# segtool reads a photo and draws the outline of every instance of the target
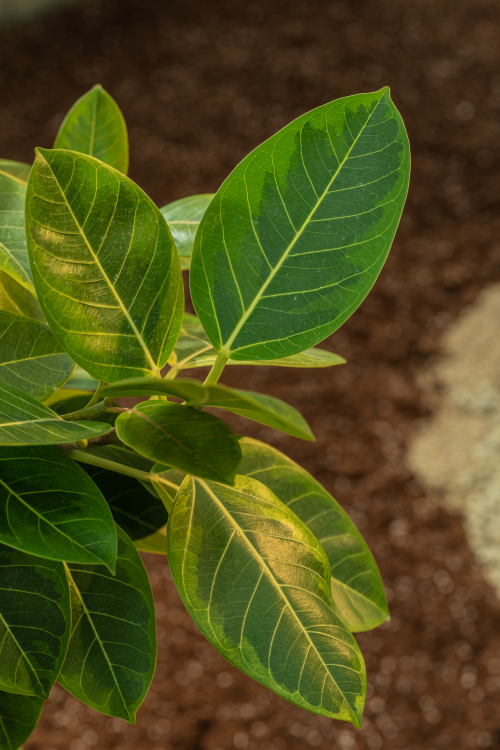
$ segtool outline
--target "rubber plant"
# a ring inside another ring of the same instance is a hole
[[[278,695],[314,713],[360,725],[366,689],[365,663],[353,633],[376,627],[389,618],[382,581],[367,544],[340,505],[310,474],[276,449],[257,440],[236,435],[217,413],[231,412],[302,440],[314,440],[310,427],[295,409],[276,398],[220,384],[224,368],[245,364],[300,368],[335,367],[345,360],[316,345],[341,326],[368,294],[384,263],[400,219],[408,187],[410,163],[408,138],[388,89],[341,98],[301,116],[247,155],[215,193],[186,197],[160,209],[127,175],[128,143],[125,122],[114,100],[98,85],[72,106],[51,149],[36,148],[33,166],[2,159],[0,171],[0,748],[16,749],[30,736],[55,680],[79,700],[103,713],[132,723],[153,677],[156,659],[154,602],[139,549],[166,555],[176,587],[196,625],[227,660]],[[181,268],[190,268],[190,291],[197,316],[185,313]],[[185,376],[187,370],[211,367],[204,381]]]

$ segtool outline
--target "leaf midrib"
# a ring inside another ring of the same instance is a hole
[[[228,358],[230,357],[231,347],[243,327],[263,296],[265,291],[281,268],[293,248],[310,222],[314,214],[322,202],[333,182],[349,157],[352,150],[371,119],[379,104],[382,98],[383,93],[375,107],[366,120],[334,174],[316,203],[303,223],[301,229],[296,233],[294,238],[288,246],[280,259],[269,275],[252,302],[241,317],[232,334],[220,351],[226,354]],[[284,201],[281,199],[286,212],[287,210]],[[290,220],[291,227],[294,228],[292,224]]]
[[[149,351],[143,338],[113,285],[105,272],[88,240],[73,211],[66,198],[66,196],[51,166],[44,156],[39,152],[50,170],[58,186],[65,203],[78,229],[80,234],[101,274],[112,294],[118,302],[120,308],[131,327],[149,362],[155,377],[161,377],[160,369],[154,361]]]
[[[13,633],[9,625],[6,621],[2,613],[0,611],[0,620],[3,622],[8,633],[16,645],[22,658],[26,661],[39,686],[43,696],[47,697],[39,678],[37,673],[30,661],[28,657],[20,645]]]
[[[227,510],[224,505],[206,483],[202,480],[198,478],[192,477],[193,484],[198,482],[213,499],[238,533],[238,535],[244,542],[261,564],[261,569],[267,570],[267,578],[271,580],[271,585],[275,588],[296,620],[300,629],[305,635],[310,644],[327,673],[335,684],[345,704],[354,717],[354,714],[343,693],[317,649],[308,632],[298,617],[285,593],[277,583],[273,574],[266,561],[248,538],[236,521]],[[194,494],[193,505],[195,501],[195,496]],[[240,488],[240,492],[244,493]]]

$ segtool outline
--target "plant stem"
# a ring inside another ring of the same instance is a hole
[[[62,415],[62,419],[66,421],[83,420],[88,420],[106,413],[113,408],[111,406],[113,399],[111,398],[106,398],[98,403],[90,404],[77,411],[68,414]]]
[[[161,474],[155,474],[147,472],[115,462],[103,458],[99,456],[93,455],[91,451],[70,450],[67,455],[77,461],[104,468],[143,481],[153,482],[154,481],[176,489],[178,489],[178,485],[162,478]]]
[[[203,384],[204,386],[215,385],[218,381],[228,360],[228,358],[224,352],[220,352],[217,357],[212,367],[212,368]]]
[[[105,381],[99,381],[98,387],[88,403],[85,408],[87,408],[92,406],[98,402],[100,397],[99,395],[99,391],[100,387],[105,385]]]

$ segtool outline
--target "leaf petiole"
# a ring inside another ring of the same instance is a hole
[[[205,386],[211,385],[215,385],[218,381],[228,360],[228,356],[223,352],[219,352],[219,353],[206,379],[203,384]]]
[[[177,490],[179,485],[164,479],[161,474],[156,474],[147,472],[115,462],[109,460],[93,454],[89,451],[72,450],[67,452],[67,455],[77,461],[106,469],[135,478],[142,481],[154,482],[168,486]]]
[[[126,409],[119,409],[119,407],[112,407],[113,398],[107,398],[97,403],[89,404],[81,409],[61,416],[64,421],[85,420],[89,420],[102,415],[111,411],[126,411]]]

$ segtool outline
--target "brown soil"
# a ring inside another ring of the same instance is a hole
[[[310,715],[277,698],[224,662],[188,621],[162,558],[147,558],[158,603],[159,668],[134,729],[85,709],[58,687],[27,750],[86,750],[91,747],[125,750],[196,749],[301,750],[306,747],[379,750],[460,750],[473,747],[500,747],[500,605],[469,553],[460,519],[435,505],[403,465],[405,442],[416,421],[426,415],[414,374],[438,353],[438,334],[482,288],[500,277],[498,143],[500,131],[500,6],[496,0],[297,0],[268,2],[179,0],[104,0],[63,13],[31,27],[4,32],[0,46],[1,107],[0,152],[4,157],[29,161],[35,145],[50,146],[65,110],[98,80],[119,100],[130,128],[132,176],[159,204],[195,192],[214,191],[234,165],[253,147],[299,114],[332,99],[389,84],[408,128],[413,154],[413,176],[407,208],[388,263],[367,302],[326,345],[348,358],[348,366],[317,372],[233,368],[223,381],[279,396],[299,408],[317,433],[317,444],[307,444],[245,422],[245,432],[270,441],[314,473],[351,513],[372,547],[387,584],[393,618],[388,626],[358,637],[369,668],[369,688],[364,729]]]

